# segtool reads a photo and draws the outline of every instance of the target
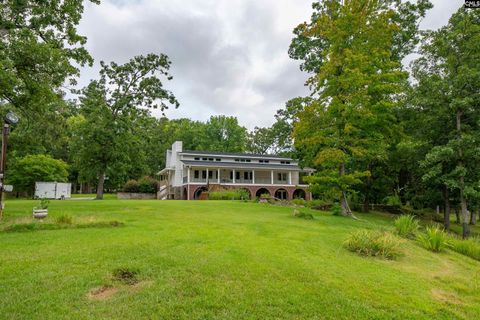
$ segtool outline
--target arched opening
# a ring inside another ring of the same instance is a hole
[[[270,192],[265,188],[261,188],[259,189],[258,189],[255,195],[257,198],[261,198],[259,197],[263,194],[268,194],[270,197]]]
[[[288,198],[288,194],[287,190],[283,189],[280,189],[276,190],[275,194],[275,198],[282,200],[287,200]]]
[[[306,192],[302,189],[296,189],[293,194],[293,198],[296,199],[302,199],[306,200]]]
[[[195,200],[199,200],[200,199],[203,192],[208,192],[208,188],[206,187],[199,187],[199,189],[198,187],[194,193],[194,198]]]

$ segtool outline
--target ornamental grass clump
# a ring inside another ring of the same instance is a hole
[[[414,216],[410,215],[403,215],[401,216],[395,220],[394,224],[396,229],[397,234],[402,237],[411,239],[415,238],[419,228],[419,224],[417,219]]]
[[[399,239],[390,233],[382,231],[361,230],[351,233],[344,243],[344,247],[348,250],[363,256],[380,257],[380,258],[393,260],[402,255],[402,253],[399,247],[400,243]]]
[[[437,226],[430,226],[432,227],[427,227],[424,233],[420,233],[417,237],[417,239],[421,246],[422,246],[428,250],[435,252],[441,252],[447,247],[448,243],[448,238],[446,233],[442,229]]]
[[[449,248],[454,251],[461,254],[469,257],[476,260],[480,261],[480,238],[472,238],[464,240],[458,238],[452,237],[449,242]]]

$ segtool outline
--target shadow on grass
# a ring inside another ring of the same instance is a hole
[[[74,229],[95,228],[112,228],[125,226],[123,222],[115,221],[110,221],[94,222],[74,224],[44,223],[38,222],[24,223],[14,224],[4,227],[0,232],[28,232],[44,230]]]

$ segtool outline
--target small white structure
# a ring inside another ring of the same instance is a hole
[[[64,199],[71,198],[71,183],[47,182],[36,182],[35,187],[35,198],[59,199]]]

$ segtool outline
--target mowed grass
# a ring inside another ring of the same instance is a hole
[[[107,200],[51,201],[49,208],[51,217],[66,214],[78,219],[118,220],[126,225],[116,228],[63,229],[16,233],[0,233],[0,319],[476,319],[480,314],[480,262],[450,251],[438,254],[432,253],[407,240],[402,245],[404,255],[395,261],[361,257],[344,249],[342,243],[350,232],[360,229],[393,229],[393,221],[380,217],[359,214],[360,221],[334,216],[330,214],[302,209],[314,215],[314,221],[292,217],[292,208],[251,203],[220,201],[139,201]],[[90,290],[111,284],[111,273],[119,269],[136,270],[139,286],[120,285],[112,295],[97,299],[88,298]],[[7,202],[6,216],[0,227],[24,216],[29,216],[36,201],[16,200]]]

